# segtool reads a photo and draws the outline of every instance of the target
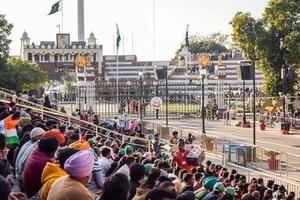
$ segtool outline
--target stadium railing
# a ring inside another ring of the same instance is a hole
[[[40,115],[42,119],[54,119],[58,121],[67,125],[77,125],[86,130],[97,135],[107,138],[115,140],[119,142],[125,142],[130,145],[145,149],[150,152],[152,148],[152,141],[148,139],[121,134],[115,131],[96,125],[87,121],[80,120],[80,119],[70,115],[60,112],[56,110],[47,108],[41,105],[18,97],[14,94],[8,93],[0,89],[0,101],[8,103],[12,102],[16,103],[17,107],[27,109],[25,108],[30,108],[34,112]],[[146,145],[137,144],[136,145],[135,141],[141,141]],[[112,133],[115,137],[111,137]]]

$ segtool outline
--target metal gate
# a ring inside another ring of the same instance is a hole
[[[199,113],[201,89],[201,85],[197,84],[176,84],[172,83],[167,85],[167,88],[165,82],[136,82],[118,83],[119,90],[117,95],[117,83],[103,83],[97,84],[95,89],[96,95],[96,113],[102,118],[111,118],[117,116],[119,112],[124,113],[134,118],[153,119],[160,119],[165,118],[168,112],[168,118],[172,119],[197,117]],[[160,110],[156,111],[151,106],[151,99],[156,96],[161,97],[163,101],[163,104]],[[168,107],[166,100],[168,97]]]

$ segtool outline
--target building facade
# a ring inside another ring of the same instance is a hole
[[[88,41],[70,41],[70,34],[56,34],[56,41],[41,41],[40,44],[31,43],[28,33],[24,32],[21,39],[21,58],[30,62],[39,64],[42,70],[47,72],[48,75],[53,78],[58,78],[63,75],[67,72],[74,72],[79,80],[92,81],[99,80],[103,77],[102,73],[103,51],[102,45],[97,44],[97,40],[92,32],[87,40]],[[76,66],[76,58],[80,55],[84,56],[89,59],[90,64],[83,69]]]

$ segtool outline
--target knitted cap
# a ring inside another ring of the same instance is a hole
[[[125,153],[125,149],[119,149],[118,154],[121,155],[125,155],[126,151]]]
[[[211,190],[212,190],[214,186],[217,182],[217,178],[213,176],[210,176],[206,178],[202,181],[202,185],[204,186],[204,188]]]
[[[232,187],[228,187],[225,189],[225,193],[227,193],[233,196],[235,193],[234,188]]]
[[[217,182],[214,186],[214,190],[216,191],[223,192],[225,189],[223,183],[219,182]]]
[[[144,165],[146,171],[148,172],[152,169],[152,165],[149,163],[148,163]]]
[[[126,153],[130,153],[133,152],[133,147],[131,145],[127,145],[125,148]]]
[[[35,127],[37,128],[33,128],[30,133],[30,137],[31,139],[37,137],[35,136],[39,136],[45,133],[44,129],[43,129],[39,127]]]

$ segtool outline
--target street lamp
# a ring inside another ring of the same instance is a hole
[[[205,128],[205,120],[204,115],[205,115],[204,98],[204,79],[207,75],[207,68],[211,63],[210,58],[208,54],[203,54],[199,56],[199,62],[200,68],[199,72],[201,77],[202,93],[202,101],[201,105],[202,113],[202,134],[204,134],[206,133]]]
[[[159,94],[158,93],[158,87],[159,83],[158,80],[155,80],[153,83],[153,84],[155,87],[155,95],[157,98]],[[156,120],[158,120],[159,110],[160,109],[155,109],[156,113]]]
[[[283,122],[281,126],[281,130],[284,131],[286,131],[286,109],[285,107],[286,101],[285,86],[286,82],[285,84],[286,76],[286,70],[284,65],[282,65],[281,71],[282,87],[282,94],[279,96],[282,96],[283,112]]]
[[[127,112],[130,113],[129,107],[130,97],[130,89],[131,83],[129,80],[126,82],[127,90],[127,104],[128,108]]]
[[[143,77],[143,71],[140,70],[138,74],[140,83],[140,88],[139,103],[139,108],[140,120],[142,120],[142,99],[143,85],[143,79],[142,81]]]
[[[204,95],[204,80],[207,75],[207,69],[203,67],[201,67],[199,71],[200,73],[201,78],[202,94],[201,108],[202,122],[202,134],[205,134],[206,133],[205,128],[205,114],[204,99],[205,101],[204,97],[205,93]]]

